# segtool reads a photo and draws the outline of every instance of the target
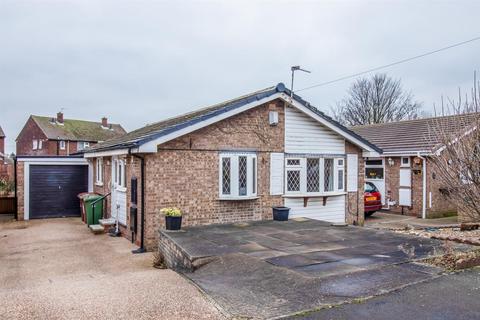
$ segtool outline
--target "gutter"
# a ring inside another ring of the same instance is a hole
[[[418,151],[417,156],[422,159],[422,169],[423,173],[422,178],[422,219],[426,219],[426,200],[427,196],[426,183],[426,178],[427,174],[426,169],[426,158],[420,155],[420,151],[419,153]]]
[[[134,157],[140,159],[141,163],[141,224],[140,222],[141,227],[141,231],[140,248],[131,251],[134,254],[142,253],[146,252],[144,241],[145,235],[145,158],[134,153],[131,153],[131,149],[129,149],[128,153]]]

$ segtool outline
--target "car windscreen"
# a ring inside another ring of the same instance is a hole
[[[377,189],[374,184],[370,183],[366,183],[365,186],[365,192],[376,192],[377,190]]]

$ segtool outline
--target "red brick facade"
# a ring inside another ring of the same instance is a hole
[[[447,196],[441,191],[442,187],[436,177],[435,170],[431,161],[427,157],[426,168],[426,173],[423,172],[423,165],[421,161],[414,162],[415,157],[409,157],[411,165],[411,192],[412,206],[403,208],[403,214],[411,216],[421,217],[423,204],[423,175],[426,174],[426,214],[427,218],[442,216],[445,214],[451,214],[456,212],[455,206],[449,201]],[[399,181],[401,157],[390,157],[394,164],[390,166],[386,157],[385,171],[386,195],[389,200],[397,203],[390,207],[390,212],[402,214],[402,207],[398,205],[399,198]]]
[[[58,155],[63,156],[73,154],[77,152],[77,141],[65,141],[65,149],[60,149],[60,140],[49,140],[41,129],[31,117],[27,121],[17,138],[16,145],[16,152],[17,156],[56,156]],[[33,140],[42,140],[42,147],[35,150],[33,148]],[[91,141],[89,145],[93,145],[97,142]]]

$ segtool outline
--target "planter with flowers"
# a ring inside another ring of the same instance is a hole
[[[179,230],[181,229],[182,217],[182,213],[180,209],[173,207],[169,207],[171,208],[164,208],[160,210],[165,216],[166,225],[166,229],[169,230]]]

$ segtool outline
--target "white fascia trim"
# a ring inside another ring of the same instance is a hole
[[[420,150],[418,151],[403,151],[387,152],[383,152],[381,155],[381,157],[386,157],[393,156],[397,157],[406,156],[416,156],[420,154],[420,155],[427,156],[433,154],[429,151],[425,150]]]
[[[109,156],[124,155],[128,154],[129,153],[129,149],[127,148],[123,149],[118,149],[103,151],[96,152],[84,153],[84,158],[92,158]]]
[[[18,162],[25,162],[25,164],[38,164],[42,165],[53,164],[59,165],[57,164],[64,164],[68,165],[72,164],[87,165],[87,161],[83,158],[60,158],[50,157],[46,157],[44,158],[20,158],[19,157]]]
[[[51,158],[24,158],[17,161],[25,162],[24,165],[24,220],[29,220],[29,194],[30,178],[30,165],[88,165],[88,185],[89,191],[93,181],[93,168],[85,159],[81,158]]]
[[[284,93],[281,94],[281,99],[292,105],[301,111],[308,115],[322,124],[331,130],[343,137],[347,140],[367,151],[376,152],[373,148],[363,142],[355,137],[342,130],[333,124],[319,116],[315,113],[307,108],[297,101]]]
[[[276,99],[282,97],[281,93],[277,93],[262,99],[254,101],[243,106],[221,114],[204,121],[203,121],[166,135],[152,140],[146,143],[141,145],[137,150],[132,150],[132,152],[139,153],[152,153],[157,152],[157,146],[171,140],[184,135],[205,127],[217,122],[228,118],[248,110],[252,108]]]
[[[382,154],[378,152],[374,151],[363,151],[362,154],[363,157],[368,158],[372,157],[373,158],[377,158],[382,156]]]

